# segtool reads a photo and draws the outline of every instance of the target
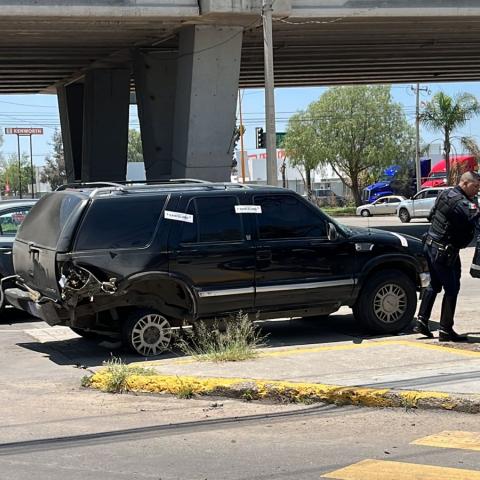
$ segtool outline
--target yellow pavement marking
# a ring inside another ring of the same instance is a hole
[[[411,442],[411,444],[443,448],[462,449],[480,451],[480,432],[450,431],[444,431],[437,434],[425,437]]]
[[[368,459],[339,470],[323,475],[322,478],[328,478],[340,480],[480,480],[480,471],[443,467],[425,465],[399,462],[376,460]]]
[[[266,357],[278,357],[321,352],[349,350],[372,348],[382,346],[406,346],[416,348],[438,351],[463,356],[480,358],[480,351],[471,351],[419,342],[408,340],[368,340],[358,344],[324,345],[313,347],[309,347],[274,350],[265,349],[260,351],[259,358]],[[176,365],[183,364],[188,364],[197,362],[197,360],[190,358],[184,358],[171,361],[165,360],[159,360],[145,361],[132,363],[132,365],[157,366],[172,363]]]

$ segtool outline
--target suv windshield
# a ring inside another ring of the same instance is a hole
[[[36,205],[32,208],[31,213],[27,215],[18,232],[17,237],[22,240],[29,242],[33,241],[36,245],[48,248],[56,248],[62,232],[72,214],[83,200],[83,196],[75,195],[70,193],[54,192],[41,198]]]

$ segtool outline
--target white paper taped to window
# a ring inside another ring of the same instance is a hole
[[[167,219],[189,223],[193,223],[193,215],[179,212],[175,212],[166,210],[165,209],[164,216]]]
[[[238,214],[242,213],[246,213],[261,214],[262,212],[261,206],[257,205],[235,205],[235,212]]]

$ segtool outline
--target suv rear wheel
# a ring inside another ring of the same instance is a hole
[[[172,336],[172,326],[168,319],[159,312],[152,310],[141,309],[135,311],[127,318],[122,327],[122,338],[124,345],[134,352],[146,357],[160,354],[168,348],[171,342]]]
[[[407,209],[403,208],[399,211],[399,217],[402,223],[409,223],[411,219],[411,217]]]
[[[415,312],[417,299],[414,282],[403,272],[395,270],[388,270],[368,278],[353,309],[354,316],[367,330],[373,333],[395,333],[401,331],[411,323]]]

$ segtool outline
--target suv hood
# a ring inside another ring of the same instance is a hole
[[[412,236],[373,228],[355,227],[349,227],[351,232],[350,237],[350,241],[361,243],[372,243],[378,246],[383,246],[402,250],[407,249],[412,255],[423,255],[423,247],[422,243],[419,239]]]

